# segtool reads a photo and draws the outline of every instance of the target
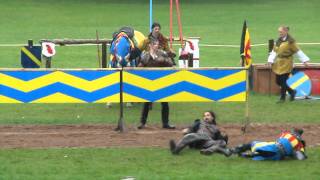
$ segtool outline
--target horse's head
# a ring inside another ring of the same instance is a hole
[[[130,60],[131,46],[130,41],[127,36],[119,36],[118,38],[114,40],[111,46],[111,54],[114,56],[112,60],[116,67],[125,67],[129,65],[130,65],[130,63],[129,58]]]
[[[134,66],[136,65],[136,61],[140,56],[141,52],[144,50],[145,46],[145,37],[142,33],[138,31],[134,31],[133,37],[130,39],[128,35],[124,32],[117,33],[114,35],[114,39],[111,45],[110,50],[111,56],[112,54],[111,61],[111,66],[114,67],[119,67]]]

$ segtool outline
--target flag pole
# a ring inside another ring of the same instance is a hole
[[[246,21],[246,19],[243,24],[243,27],[241,39],[240,51],[241,61],[242,59],[241,65],[244,67],[246,67],[246,101],[244,126],[241,129],[244,135],[246,133],[247,127],[250,123],[249,110],[249,80],[251,65],[252,61],[249,62],[248,63],[246,58],[250,58],[251,60],[251,53],[247,54],[248,52],[248,47],[250,51],[250,39],[246,39],[246,38],[248,31]],[[249,37],[249,34],[248,35]],[[247,57],[248,56],[250,57]]]
[[[249,68],[250,67],[246,68],[246,100],[245,115],[245,123],[243,127],[241,129],[244,135],[246,133],[247,127],[250,123],[249,110]]]
[[[172,50],[173,36],[173,25],[172,21],[174,20],[172,18],[173,14],[172,16],[173,6],[173,0],[170,0],[170,38],[169,36],[170,42],[170,47]]]
[[[150,27],[149,25],[150,29],[150,33],[152,30],[153,16],[153,10],[152,12],[153,8],[153,2],[154,1],[150,0],[149,7],[149,23]]]
[[[184,50],[183,41],[182,26],[180,14],[179,0],[176,0],[176,11],[178,20],[179,30],[179,34],[181,46]]]

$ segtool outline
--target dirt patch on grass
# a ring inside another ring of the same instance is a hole
[[[121,133],[114,131],[115,125],[4,125],[0,126],[0,148],[41,148],[74,147],[168,147],[168,141],[171,139],[179,140],[182,136],[181,130],[187,126],[179,126],[174,130],[167,130],[157,126],[149,126],[144,129],[140,130],[132,126],[127,126],[125,132]],[[242,125],[236,124],[221,124],[220,129],[229,135],[229,146],[233,146],[253,140],[272,141],[284,130],[289,130],[293,127],[298,127],[304,129],[303,139],[305,139],[308,146],[320,146],[320,124],[298,124],[293,125],[283,124],[251,124],[247,129],[246,133],[243,134],[241,130]]]

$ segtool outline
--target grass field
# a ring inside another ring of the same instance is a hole
[[[308,153],[312,158],[302,164],[296,161],[276,162],[253,162],[247,163],[251,160],[237,158],[237,157],[226,158],[222,156],[199,156],[197,151],[187,151],[181,156],[173,156],[163,149],[151,149],[147,148],[141,149],[119,149],[113,148],[111,149],[59,149],[37,150],[14,150],[8,151],[0,150],[0,159],[3,165],[0,168],[3,179],[119,179],[128,176],[132,176],[138,179],[249,179],[279,179],[316,179],[320,175],[317,166],[319,159],[319,153],[320,149],[314,149]],[[296,176],[291,176],[294,171]]]
[[[155,148],[134,148],[124,149],[108,148],[74,149],[70,148],[58,149],[0,149],[0,179],[117,179],[127,176],[133,176],[139,179],[290,179],[317,179],[320,175],[318,168],[320,148],[318,147],[308,150],[309,159],[303,162],[292,161],[278,162],[254,162],[234,157],[227,159],[222,156],[213,156],[209,157],[199,156],[197,151],[187,151],[181,156],[172,158],[167,149]],[[35,43],[42,39],[69,38],[95,38],[95,33],[98,29],[101,38],[110,38],[112,33],[123,25],[129,25],[146,34],[148,30],[149,16],[147,1],[137,0],[133,1],[127,0],[57,0],[53,1],[19,0],[1,1],[0,10],[0,44],[21,44],[26,43],[28,39],[33,39]],[[252,44],[267,43],[269,39],[277,37],[277,29],[279,25],[285,24],[291,26],[291,34],[300,42],[320,42],[320,24],[318,23],[320,4],[318,0],[301,1],[297,0],[244,0],[240,1],[232,0],[183,0],[181,4],[183,31],[185,36],[201,36],[201,44],[228,44],[239,45],[243,21],[247,19]],[[119,110],[116,106],[107,110],[103,104],[0,104],[0,124],[67,124],[90,123],[117,123]],[[249,102],[250,112],[250,120],[254,122],[275,123],[281,122],[304,123],[319,123],[320,101],[299,101],[279,105],[274,103],[278,97],[251,93]],[[209,109],[213,109],[217,112],[220,123],[240,123],[244,121],[245,103],[172,103],[170,117],[173,124],[185,124],[200,116],[200,112]],[[53,59],[52,66],[56,68],[93,68],[98,67],[96,46],[67,47],[57,47],[57,54]],[[238,66],[239,58],[239,48],[217,47],[201,47],[200,52],[201,66]],[[13,68],[20,67],[20,47],[6,47],[0,46],[0,68]],[[162,33],[169,35],[169,1],[154,0],[154,19],[162,24]],[[267,56],[267,46],[252,47],[253,63],[265,63]],[[137,124],[139,119],[141,104],[131,109],[125,109],[125,123]],[[312,62],[319,62],[320,45],[301,45],[302,50],[311,58]],[[149,123],[157,125],[160,121],[160,106],[156,104],[150,114]],[[175,35],[178,35],[178,28],[175,23]]]
[[[127,0],[118,2],[114,0],[97,0],[93,1],[79,0],[56,1],[50,4],[46,1],[28,0],[24,1],[15,0],[2,3],[0,15],[2,28],[0,30],[0,44],[14,44],[26,43],[29,38],[37,42],[41,39],[70,38],[96,38],[94,33],[98,30],[101,38],[110,38],[113,32],[123,25],[130,25],[147,35],[149,23],[148,4],[141,0],[131,1]],[[201,36],[201,43],[208,44],[230,44],[239,45],[243,21],[247,19],[251,38],[252,44],[267,43],[269,39],[277,37],[277,29],[279,25],[285,24],[291,26],[291,34],[300,42],[320,42],[319,32],[320,26],[317,22],[318,12],[320,4],[317,0],[311,0],[304,2],[297,0],[288,1],[284,0],[277,1],[249,0],[240,1],[230,0],[199,0],[185,0],[181,4],[183,31],[185,36]],[[53,67],[63,68],[80,67],[97,67],[96,52],[96,46],[90,47],[58,47],[53,62]],[[238,66],[239,60],[239,48],[213,47],[202,47],[200,53],[202,66]],[[20,47],[1,47],[0,56],[0,67],[20,67]],[[162,24],[162,30],[164,34],[169,35],[169,3],[165,1],[154,1],[154,19]],[[259,63],[265,62],[267,57],[267,46],[252,47],[253,62]],[[320,62],[317,56],[320,49],[320,45],[301,45],[304,52],[315,62]],[[178,37],[178,27],[175,22],[174,34]],[[281,12],[278,7],[286,7]]]
[[[0,104],[1,113],[0,114],[0,124],[67,124],[90,123],[114,123],[118,122],[119,112],[118,104],[114,104],[112,108],[106,109],[104,104]],[[319,112],[314,109],[320,107],[320,101],[297,101],[289,103],[279,104],[274,103],[279,99],[276,95],[270,97],[266,95],[252,94],[249,100],[249,111],[250,121],[261,123],[285,123],[289,122],[296,123],[319,123]],[[201,118],[201,112],[212,108],[217,113],[219,122],[242,123],[245,119],[245,103],[237,102],[226,103],[218,102],[216,103],[170,103],[170,119],[173,124],[184,124],[192,122],[195,118]],[[129,124],[138,124],[141,112],[142,104],[135,104],[133,108],[124,108],[124,116],[125,122]],[[161,122],[160,111],[161,107],[160,103],[155,103],[154,108],[150,113],[148,123],[153,124],[157,124]],[[290,110],[290,113],[282,113],[288,110]]]
[[[31,150],[0,150],[0,160],[2,164],[0,171],[1,179],[100,179],[119,179],[130,176],[139,179],[233,179],[314,179],[318,179],[320,174],[319,170],[320,148],[315,148],[307,152],[310,158],[302,163],[297,161],[267,162],[256,162],[234,156],[227,158],[221,155],[205,156],[201,156],[198,151],[184,151],[181,156],[172,156],[167,149],[149,148],[140,148],[120,149],[116,148],[102,149],[53,149],[41,150],[37,149]]]

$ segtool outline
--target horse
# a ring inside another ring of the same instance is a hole
[[[124,27],[119,30],[119,32],[114,33],[113,38],[113,40],[110,47],[110,66],[111,68],[128,67],[136,67],[138,59],[140,58],[141,53],[145,48],[145,37],[141,32],[133,30],[133,29],[128,27]]]
[[[128,27],[124,27],[119,30],[119,31],[114,33],[110,48],[110,60],[109,67],[112,68],[134,67],[136,67],[140,58],[141,53],[145,48],[146,37],[140,32],[132,29],[133,28]],[[132,106],[131,102],[126,104],[127,108]],[[107,103],[107,108],[111,107],[111,103]]]

